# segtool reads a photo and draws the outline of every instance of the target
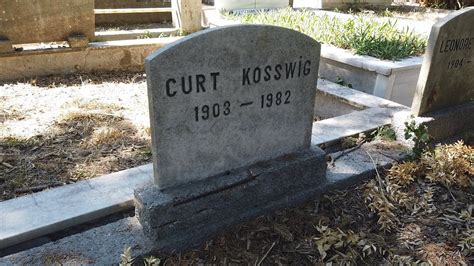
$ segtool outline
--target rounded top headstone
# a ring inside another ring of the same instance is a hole
[[[262,161],[310,148],[311,133],[320,51],[320,44],[308,36],[286,28],[258,25],[239,25],[211,29],[190,35],[157,51],[146,58],[146,66],[148,85],[155,177],[156,184],[161,188],[169,187],[202,179]]]
[[[457,11],[434,24],[431,31],[420,74],[412,105],[412,111],[417,115],[422,115],[469,102],[474,100],[474,6]]]

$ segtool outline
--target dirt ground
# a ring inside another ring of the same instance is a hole
[[[146,84],[143,73],[119,74],[110,73],[98,75],[74,75],[62,77],[52,77],[35,79],[13,83],[0,84],[0,200],[4,200],[56,186],[74,182],[145,164],[151,161],[151,146],[146,88]]]

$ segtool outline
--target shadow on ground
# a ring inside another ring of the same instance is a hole
[[[138,131],[131,122],[121,117],[101,111],[90,111],[70,112],[61,120],[53,124],[47,132],[27,139],[20,139],[11,137],[0,139],[0,147],[3,155],[0,161],[0,200],[5,200],[26,194],[40,191],[44,189],[75,182],[141,165],[151,162],[151,143],[148,135]]]

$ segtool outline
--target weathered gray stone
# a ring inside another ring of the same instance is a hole
[[[133,207],[133,194],[134,188],[147,184],[152,185],[152,165],[143,166],[72,184],[9,200],[0,202],[0,209],[2,213],[0,217],[0,250],[39,237],[100,218]]]
[[[320,45],[309,37],[292,30],[270,26],[246,25],[216,28],[194,34],[156,52],[146,59],[155,175],[156,183],[160,189],[202,179],[283,155],[306,150],[310,145],[315,93],[319,61]]]
[[[319,62],[320,44],[309,37],[288,29],[270,26],[245,25],[218,28],[192,35],[151,55],[146,61],[156,186],[149,186],[135,191],[135,203],[137,215],[145,233],[161,251],[181,251],[199,244],[224,229],[275,209],[292,206],[314,196],[314,189],[325,179],[326,167],[325,153],[318,148],[310,148],[313,111]],[[284,46],[281,40],[288,40]]]
[[[152,239],[157,249],[167,252],[181,251],[198,245],[224,229],[276,209],[293,206],[314,197],[319,185],[325,181],[326,171],[326,158],[324,152],[315,146],[310,150],[286,155],[273,160],[262,162],[252,166],[239,169],[226,174],[213,177],[193,183],[162,190],[153,185],[135,191],[136,212],[143,227],[145,235]]]
[[[474,7],[469,7],[456,12],[446,17],[435,24],[432,28],[419,79],[412,106],[413,112],[419,116],[446,108],[474,101]]]
[[[95,31],[94,4],[94,0],[70,0],[66,1],[60,0],[38,0],[34,1],[28,0],[18,0],[12,1],[2,0],[0,6],[1,6],[0,17],[0,35],[9,39],[13,44],[32,43],[55,41],[66,41],[71,34],[82,34],[91,40],[94,36]]]

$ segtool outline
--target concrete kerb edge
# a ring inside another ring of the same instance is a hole
[[[173,42],[178,40],[183,37],[170,37],[166,38],[160,38],[137,40],[125,40],[90,43],[88,47],[39,50],[27,50],[20,52],[16,52],[0,54],[0,82],[5,82],[27,78],[57,74],[61,75],[84,72],[105,71],[112,71],[143,70],[143,61],[146,56],[153,51]]]

